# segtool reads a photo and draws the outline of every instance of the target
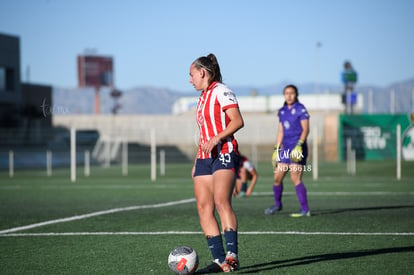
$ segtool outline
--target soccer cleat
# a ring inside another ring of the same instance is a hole
[[[197,271],[195,274],[200,274],[219,273],[223,272],[225,273],[232,272],[233,270],[233,268],[225,261],[222,263],[220,263],[218,259],[215,259],[211,264],[204,268]]]
[[[265,208],[264,214],[267,215],[271,215],[277,212],[282,210],[282,205],[278,206],[274,205],[270,207],[266,209]]]
[[[297,213],[294,213],[290,214],[290,216],[295,218],[304,217],[310,217],[311,215],[311,214],[310,210],[306,211],[302,210]]]
[[[235,270],[239,268],[239,262],[237,254],[230,251],[228,251],[226,256],[225,261],[230,265],[233,270]]]

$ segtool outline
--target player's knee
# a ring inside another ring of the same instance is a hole
[[[214,206],[208,203],[198,203],[197,206],[197,210],[200,216],[208,215],[209,213],[213,213],[214,211]]]
[[[215,207],[217,211],[217,212],[222,213],[226,213],[224,212],[229,211],[231,210],[231,206],[228,200],[218,199],[216,200],[215,201]]]
[[[273,185],[276,186],[282,185],[283,184],[282,181],[274,181]]]
[[[275,173],[274,180],[274,185],[280,185],[282,183],[283,179],[283,177],[279,175],[276,175]]]

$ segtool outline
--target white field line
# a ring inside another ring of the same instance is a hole
[[[204,232],[190,231],[163,231],[161,232],[66,232],[58,233],[60,232],[38,233],[22,233],[0,234],[0,237],[39,237],[62,236],[91,236],[132,235],[139,235],[143,236],[156,235],[200,235]],[[240,235],[313,235],[336,236],[414,236],[414,232],[313,232],[291,231],[282,232],[274,231],[254,231],[252,232],[239,232]]]
[[[9,233],[14,232],[26,230],[48,225],[72,221],[85,219],[97,216],[115,213],[119,212],[135,210],[140,209],[157,208],[170,206],[188,203],[195,202],[195,198],[190,198],[192,199],[188,199],[163,203],[148,205],[142,205],[111,209],[107,210],[94,212],[86,214],[73,216],[71,217],[63,218],[37,223],[32,224],[24,226],[16,227],[0,231],[0,235]]]
[[[0,231],[0,235],[15,232],[31,229],[48,225],[79,220],[85,219],[97,216],[115,213],[119,212],[143,209],[165,207],[175,205],[188,203],[196,201],[193,197],[189,199],[169,202],[149,205],[130,206],[130,207],[117,208],[101,211],[94,212],[86,214],[52,220],[47,221],[8,229],[2,230]],[[342,195],[346,196],[351,195],[405,195],[410,195],[414,194],[414,192],[410,192],[406,193],[402,192],[309,192],[308,195]],[[269,195],[274,193],[268,192],[264,192],[260,193],[252,193],[256,196]],[[295,194],[292,192],[284,192],[287,194]]]

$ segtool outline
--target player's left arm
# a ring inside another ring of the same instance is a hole
[[[226,109],[225,112],[227,116],[228,116],[230,121],[225,129],[220,133],[216,136],[219,140],[227,138],[227,137],[232,135],[244,126],[244,122],[238,107],[231,107],[233,108]]]
[[[309,119],[304,119],[300,121],[302,129],[302,132],[300,136],[299,140],[303,142],[301,143],[305,142],[308,136],[309,132]]]
[[[300,121],[302,129],[302,131],[298,141],[296,145],[291,152],[290,155],[291,160],[296,163],[301,161],[303,156],[303,144],[306,140],[307,137],[309,133],[309,121],[308,119],[304,119]]]

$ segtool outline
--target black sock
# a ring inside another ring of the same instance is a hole
[[[224,232],[224,236],[226,243],[226,247],[227,251],[230,251],[236,254],[238,254],[238,235],[237,231],[231,230]]]
[[[224,262],[225,258],[225,255],[223,246],[222,239],[221,235],[217,235],[219,236],[215,236],[207,237],[207,239],[208,245],[212,255],[213,259],[217,259],[221,262],[220,263]]]

